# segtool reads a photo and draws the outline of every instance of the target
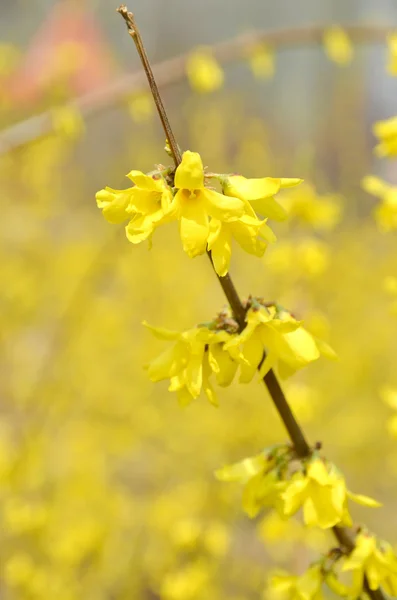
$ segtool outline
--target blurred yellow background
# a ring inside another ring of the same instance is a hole
[[[182,410],[165,384],[149,383],[143,366],[163,348],[142,326],[141,321],[182,331],[214,316],[226,303],[206,257],[190,260],[182,251],[175,223],[156,233],[152,249],[127,243],[123,226],[108,225],[95,205],[95,192],[104,186],[129,187],[124,175],[132,169],[147,171],[168,160],[163,150],[164,136],[140,74],[136,86],[129,73],[139,72],[138,58],[113,1],[15,2],[0,6],[0,193],[1,197],[0,292],[1,401],[0,406],[0,596],[6,600],[27,599],[247,600],[260,597],[267,574],[277,565],[299,573],[320,552],[333,546],[332,536],[303,529],[300,519],[286,523],[270,512],[251,522],[241,511],[241,488],[215,481],[214,470],[287,438],[264,387],[257,382],[219,390],[220,408],[216,410],[203,399]],[[209,0],[131,3],[153,63],[184,53],[196,58],[190,76],[162,67],[164,101],[181,148],[199,151],[211,171],[243,173],[246,177],[301,177],[306,180],[299,203],[284,191],[279,200],[292,210],[289,221],[274,226],[279,241],[260,260],[234,249],[231,272],[242,297],[252,294],[280,302],[305,322],[308,329],[331,343],[341,359],[335,363],[321,360],[283,384],[288,397],[311,442],[322,441],[326,455],[344,472],[350,488],[378,498],[385,506],[375,511],[357,508],[352,516],[392,542],[396,543],[397,415],[390,406],[397,391],[396,355],[397,349],[397,242],[395,233],[381,231],[373,215],[378,201],[361,190],[361,179],[372,172],[396,183],[395,161],[375,158],[372,123],[394,115],[397,80],[388,74],[386,32],[397,25],[397,9],[388,2],[305,1],[295,2]],[[211,63],[211,45],[256,31],[284,31],[278,44],[240,45],[232,61]],[[351,38],[351,48],[339,59],[324,51],[323,32],[336,23],[343,26],[366,24],[365,33]],[[301,28],[310,31],[306,41],[289,42]]]

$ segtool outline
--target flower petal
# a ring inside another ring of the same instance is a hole
[[[287,188],[296,186],[303,182],[305,180],[298,178],[280,178],[281,186],[281,188]]]
[[[308,462],[307,467],[307,474],[310,479],[312,479],[322,486],[330,484],[330,476],[326,464],[320,458],[316,458]]]
[[[212,372],[209,362],[208,352],[205,352],[203,360],[203,380],[202,382],[203,390],[207,398],[212,405],[218,407],[219,403],[214,389],[209,379]]]
[[[259,376],[262,380],[268,372],[273,368],[277,362],[277,355],[271,352],[267,352],[265,357],[260,367],[259,372]]]
[[[212,217],[221,221],[226,222],[234,221],[244,214],[244,204],[241,200],[224,195],[212,190],[206,188],[200,192],[200,198],[202,198],[205,203],[208,214]]]
[[[277,344],[277,348],[280,358],[293,368],[298,369],[319,358],[320,353],[313,338],[304,328],[300,327],[294,331],[278,336]]]
[[[177,391],[177,395],[179,406],[184,407],[190,404],[194,398],[185,386]]]
[[[215,373],[218,385],[222,386],[226,386],[230,385],[235,375],[238,365],[223,348],[221,344],[211,344],[209,348],[208,355],[209,363],[213,372]]]
[[[183,153],[181,164],[177,168],[175,174],[175,187],[179,189],[186,189],[192,191],[202,189],[204,188],[204,172],[202,160],[199,154],[195,152],[187,151]]]
[[[255,226],[246,223],[245,220],[245,216],[243,218],[235,222],[230,225],[233,233],[233,236],[242,249],[248,253],[257,256],[263,256],[264,253],[267,247],[266,243],[258,238],[258,236],[261,224],[258,220]],[[250,219],[247,216],[246,219]]]
[[[310,492],[303,505],[303,515],[304,521],[307,526],[319,527],[322,529],[328,529],[339,523],[341,519],[341,512],[337,511],[332,502],[332,488],[328,486],[320,486],[315,484],[310,486]]]
[[[372,536],[368,536],[363,534],[359,534],[356,538],[355,543],[355,547],[351,554],[345,559],[342,565],[342,571],[354,570],[363,568],[364,564],[367,560],[374,552],[376,548],[376,539]]]
[[[195,398],[199,396],[201,391],[202,384],[203,378],[203,361],[204,347],[201,352],[196,354],[191,355],[186,367],[185,378],[186,376],[186,385],[191,395]]]
[[[162,190],[163,184],[162,179],[156,179],[137,170],[131,170],[126,176],[139,188],[146,191],[151,191],[158,192]]]
[[[338,356],[331,346],[324,341],[316,337],[314,339],[317,346],[321,354],[322,355],[331,360],[338,360]]]
[[[96,199],[97,205],[102,211],[103,215],[108,222],[114,224],[118,224],[132,217],[127,210],[134,192],[133,191],[133,187],[125,190],[117,190],[107,187],[96,193]]]
[[[138,212],[145,215],[159,210],[161,207],[161,192],[155,191],[150,191],[142,189],[136,188],[131,188],[132,193],[131,198],[128,209],[130,213]]]
[[[370,497],[363,495],[359,494],[355,494],[349,491],[347,491],[347,495],[349,499],[355,502],[364,506],[374,508],[383,506],[381,505],[383,504]]]
[[[206,249],[209,232],[209,228],[208,217],[204,206],[200,200],[196,198],[185,198],[181,206],[180,229],[180,234],[184,250],[191,258],[204,253]]]
[[[229,269],[232,251],[231,245],[232,237],[230,228],[226,225],[221,223],[220,229],[216,237],[214,235],[211,241],[211,232],[208,241],[208,248],[211,252],[212,261],[216,272],[220,277],[224,277],[227,273]],[[213,221],[212,219],[210,225],[210,230]],[[220,223],[217,220],[216,223]]]
[[[175,375],[185,366],[187,358],[185,347],[181,344],[176,344],[175,346],[168,348],[163,352],[148,365],[148,375],[151,381],[157,382]]]
[[[137,215],[128,223],[125,229],[127,238],[132,244],[138,244],[149,238],[154,231],[157,225],[161,222],[163,215],[162,211],[156,211],[158,212],[151,215],[142,215],[144,216]]]
[[[283,516],[289,517],[296,513],[304,502],[306,496],[309,480],[299,473],[296,476],[292,478],[291,482],[282,494],[283,506]]]
[[[156,338],[163,340],[176,340],[180,337],[180,333],[175,331],[169,330],[165,328],[159,327],[155,327],[151,325],[145,320],[141,323],[151,331]]]
[[[249,383],[252,379],[263,357],[264,350],[262,342],[258,336],[253,335],[244,345],[242,353],[246,363],[241,363],[240,370],[240,374],[239,383]]]
[[[279,191],[281,183],[280,179],[268,177],[262,178],[255,178],[249,179],[239,175],[227,177],[224,184],[224,191],[227,195],[232,196],[249,201],[252,201],[271,196],[275,194]]]
[[[252,201],[252,206],[257,214],[258,213],[263,217],[273,219],[277,221],[283,221],[287,219],[288,215],[285,209],[271,196],[268,197]]]

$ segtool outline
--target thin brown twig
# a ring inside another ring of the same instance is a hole
[[[133,40],[140,58],[147,78],[158,113],[164,129],[176,167],[181,163],[181,155],[168,119],[153,73],[140,33],[134,18],[133,13],[129,12],[125,5],[121,5],[117,10],[124,19],[126,23],[129,34]]]
[[[210,47],[213,54],[220,63],[226,64],[242,58],[257,44],[263,43],[277,50],[288,49],[309,44],[322,44],[324,32],[330,25],[316,25],[300,28],[291,28],[268,31],[258,31],[248,32],[228,40],[216,43]],[[67,106],[77,111],[85,118],[105,110],[144,88],[146,81],[145,73],[141,71],[122,76],[106,86],[70,101]],[[52,112],[48,110],[13,125],[0,132],[0,155],[33,141],[54,131]],[[185,53],[173,58],[162,61],[153,66],[153,70],[158,87],[164,87],[182,80],[186,77],[186,65],[191,53]],[[345,25],[344,29],[350,37],[353,43],[359,44],[368,43],[382,43],[393,30],[389,25]]]
[[[303,430],[299,425],[290,407],[274,371],[270,370],[263,379],[271,398],[290,437],[297,455],[301,458],[307,458],[311,453],[311,449],[305,437]],[[245,321],[246,311],[230,275],[222,277],[216,274],[223,290],[241,330],[245,327]],[[156,99],[161,97],[141,38],[139,34],[139,46],[138,51],[156,103]],[[352,552],[355,547],[354,532],[344,527],[334,526],[333,532],[343,550],[348,553]],[[371,590],[365,576],[364,581],[364,587],[367,594],[373,600],[386,600],[381,589]],[[127,24],[130,31],[130,22],[135,36],[137,30],[133,15],[129,12],[124,4],[118,10],[125,20],[128,16]],[[181,163],[181,157],[178,146],[175,141],[175,147],[170,146],[172,155],[176,166]],[[172,129],[166,115],[165,122],[161,119],[166,137]],[[206,252],[214,269],[211,252]],[[161,110],[166,112],[160,99]],[[171,138],[175,140],[173,133]]]

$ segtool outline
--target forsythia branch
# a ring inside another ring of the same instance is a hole
[[[132,13],[130,13],[125,5],[121,5],[117,10],[125,20],[129,33],[134,41],[155,101],[176,167],[180,165],[182,158],[162,102],[156,81],[139,32]],[[270,369],[263,379],[272,400],[287,431],[293,444],[295,452],[299,458],[306,458],[311,455],[313,449],[309,446],[302,429],[298,423],[290,407],[274,371]],[[219,281],[241,331],[245,328],[246,311],[230,275],[222,276],[217,275]],[[340,545],[347,553],[351,553],[355,547],[355,537],[353,531],[345,527],[333,526],[333,532]],[[384,600],[385,597],[381,589],[371,590],[365,577],[363,585],[368,596],[374,600]],[[316,42],[320,35],[319,30],[313,29],[309,37]],[[207,250],[208,256],[213,267],[211,252]],[[291,35],[290,40],[291,45],[297,41]],[[365,33],[360,29],[360,34]]]

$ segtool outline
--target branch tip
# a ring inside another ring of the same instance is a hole
[[[132,12],[130,12],[125,4],[121,4],[116,10],[123,18],[125,20],[128,30],[131,35],[135,35],[135,25],[134,16]]]

